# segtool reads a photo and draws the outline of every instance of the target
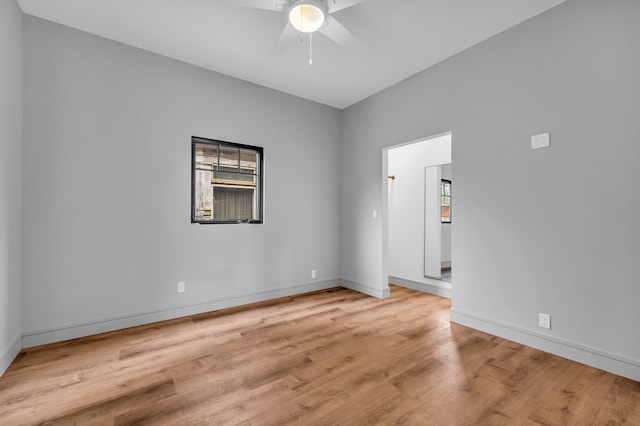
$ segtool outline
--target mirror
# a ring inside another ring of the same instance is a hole
[[[452,210],[452,168],[450,163],[443,165],[424,167],[424,189],[425,193],[424,220],[424,277],[451,282],[451,232]]]

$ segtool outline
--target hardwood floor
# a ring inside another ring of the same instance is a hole
[[[180,425],[239,424],[243,425],[314,424],[339,425],[591,425],[640,424],[640,383],[629,380],[449,322],[449,300],[393,286],[390,299],[380,300],[340,288],[250,305],[23,350],[0,380],[0,425],[64,424],[117,425],[139,424]]]

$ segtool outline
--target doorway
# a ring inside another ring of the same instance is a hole
[[[386,214],[383,223],[383,254],[389,283],[451,298],[451,224],[442,223],[443,217],[441,186],[442,179],[452,180],[451,151],[452,133],[446,133],[386,148],[383,151],[383,210]]]

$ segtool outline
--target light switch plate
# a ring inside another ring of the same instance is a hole
[[[550,134],[549,132],[541,134],[535,135],[531,137],[531,148],[533,149],[537,149],[547,147],[551,146],[550,145]]]

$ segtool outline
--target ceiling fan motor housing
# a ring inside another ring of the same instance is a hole
[[[309,33],[317,31],[325,24],[328,13],[328,8],[326,3],[321,0],[295,0],[290,6],[288,14],[290,23],[298,32]]]

